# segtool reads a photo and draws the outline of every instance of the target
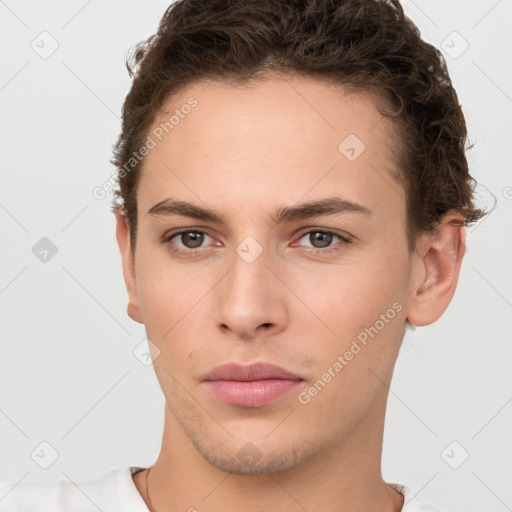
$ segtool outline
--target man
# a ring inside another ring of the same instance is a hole
[[[119,172],[119,189],[114,207],[130,317],[145,326],[156,373],[166,399],[164,434],[160,456],[150,468],[129,467],[91,482],[44,484],[21,483],[7,498],[3,510],[51,508],[55,510],[206,511],[335,511],[424,512],[436,509],[419,503],[406,486],[383,481],[381,470],[382,439],[389,386],[407,323],[418,326],[432,324],[444,313],[454,294],[465,247],[465,226],[484,215],[472,202],[473,184],[465,157],[466,125],[441,55],[423,40],[398,3],[375,0],[234,1],[186,0],[174,3],[164,15],[157,34],[136,48],[133,83],[123,108],[123,125],[113,161]]]

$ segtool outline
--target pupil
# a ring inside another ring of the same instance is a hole
[[[318,247],[325,247],[329,246],[332,238],[332,234],[327,233],[315,232],[310,235],[310,239],[312,235],[314,237],[314,241],[312,241],[312,245],[316,247],[315,243],[317,242],[321,242],[320,246]]]

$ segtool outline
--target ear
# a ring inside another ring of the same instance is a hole
[[[129,299],[127,308],[127,312],[131,319],[142,324],[143,322],[139,306],[136,284],[134,260],[130,245],[130,230],[128,221],[125,214],[121,209],[117,209],[115,213],[116,219],[116,237],[121,254],[124,279]]]
[[[413,272],[411,272],[411,298],[408,305],[407,318],[412,325],[419,326],[429,325],[439,319],[447,308],[453,297],[458,280],[462,259],[466,250],[466,232],[463,223],[464,219],[458,214],[448,212],[438,224],[434,234],[430,233],[421,236],[414,255]]]

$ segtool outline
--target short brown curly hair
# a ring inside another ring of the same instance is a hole
[[[150,128],[167,100],[194,82],[208,80],[226,80],[233,85],[242,84],[254,78],[284,73],[306,75],[358,91],[377,92],[391,109],[381,109],[381,113],[395,122],[397,136],[396,161],[400,173],[395,177],[405,190],[407,214],[406,229],[410,252],[414,249],[419,233],[432,230],[448,211],[455,210],[465,219],[463,225],[475,222],[487,213],[473,204],[475,181],[470,175],[465,154],[467,133],[465,120],[443,56],[438,49],[423,40],[417,27],[404,13],[399,0],[176,0],[166,11],[161,19],[157,33],[138,44],[125,62],[133,82],[123,106],[121,133],[114,147],[112,163],[117,167],[117,186],[112,210],[122,208],[130,226],[132,249],[134,253],[137,225],[137,187],[145,159],[133,161],[133,154],[144,145]]]

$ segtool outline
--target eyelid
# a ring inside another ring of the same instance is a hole
[[[343,239],[347,241],[353,241],[354,237],[343,231],[332,228],[321,227],[318,226],[308,227],[300,231],[298,235],[295,235],[300,239],[306,234],[313,232],[319,232],[333,234],[338,236]]]

